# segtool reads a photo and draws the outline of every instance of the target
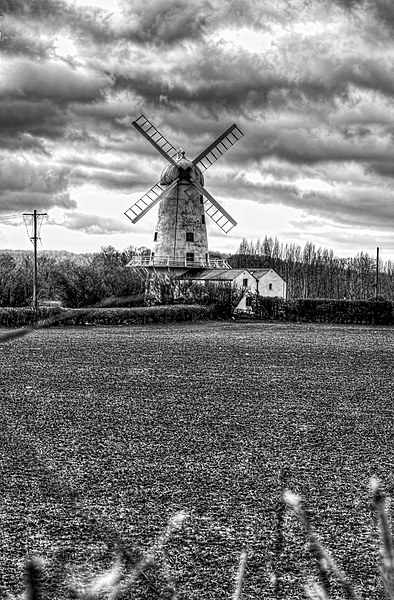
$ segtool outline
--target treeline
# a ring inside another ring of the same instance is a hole
[[[273,239],[266,236],[263,240],[259,240],[255,243],[244,239],[237,250],[236,254],[228,256],[228,260],[233,268],[272,268],[287,281],[287,293],[290,300],[298,298],[367,299],[375,296],[376,258],[367,253],[361,252],[352,258],[337,258],[332,251],[325,248],[318,248],[312,243],[305,244],[304,248],[294,243],[286,244],[281,243],[277,238]],[[394,301],[394,262],[389,260],[385,262],[379,261],[379,271],[377,295]]]
[[[110,246],[102,248],[100,252],[92,254],[75,254],[67,252],[43,251],[38,253],[38,297],[39,303],[47,301],[59,301],[63,306],[75,308],[89,306],[111,299],[111,305],[116,304],[116,297],[125,306],[137,306],[143,304],[145,287],[143,277],[131,269],[124,268],[131,258],[134,248],[118,251]],[[25,251],[0,251],[0,306],[14,307],[31,305],[33,288],[33,253]]]
[[[156,304],[167,305],[181,304],[215,306],[216,316],[231,315],[232,310],[241,298],[242,292],[223,285],[206,285],[185,281],[180,285],[178,280],[172,277],[151,278],[148,287],[146,283],[147,272],[142,269],[137,271],[126,267],[136,249],[132,247],[120,252],[110,246],[102,248],[100,252],[91,254],[77,254],[61,251],[43,251],[38,254],[38,306],[57,302],[65,308],[82,308],[96,305],[112,307],[133,307]],[[0,251],[0,307],[27,307],[32,305],[33,283],[33,253],[25,251]]]
[[[360,251],[354,258],[337,258],[332,250],[317,248],[311,242],[302,247],[293,243],[285,244],[266,236],[263,240],[254,243],[244,239],[234,255],[223,255],[234,268],[272,268],[287,281],[287,300],[301,298],[323,298],[357,300],[365,300],[377,297],[394,301],[394,261],[379,262],[378,288],[376,294],[376,258]],[[114,306],[117,298],[123,306],[142,306],[147,299],[144,274],[125,267],[136,250],[133,246],[121,251],[109,246],[94,254],[78,254],[56,251],[40,251],[38,257],[38,302],[57,301],[66,307],[80,308],[108,301]],[[32,301],[33,286],[32,282],[33,264],[33,253],[26,251],[12,251],[2,250],[0,254],[0,306],[16,307],[30,305]],[[159,295],[162,304],[172,304],[175,300],[173,286],[164,281]],[[215,299],[222,304],[222,299]],[[204,303],[210,302],[205,298]]]

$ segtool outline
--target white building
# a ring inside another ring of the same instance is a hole
[[[272,269],[257,269],[249,268],[247,269],[218,269],[202,270],[196,273],[189,275],[189,278],[194,281],[206,282],[227,283],[233,287],[239,288],[242,292],[242,297],[236,308],[238,310],[248,312],[251,306],[252,297],[255,293],[264,296],[286,298],[286,281]]]

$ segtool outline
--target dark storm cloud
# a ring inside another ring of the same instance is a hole
[[[343,8],[343,9],[353,11],[361,8],[374,17],[385,26],[389,30],[394,30],[394,6],[391,0],[335,0],[335,3]]]
[[[4,191],[8,190],[12,191],[29,189],[33,192],[54,193],[66,190],[68,181],[69,174],[67,170],[63,168],[57,169],[52,165],[41,164],[41,165],[34,164],[25,159],[12,158],[14,159],[2,160],[0,163],[0,189]]]
[[[394,62],[388,58],[368,57],[352,54],[339,58],[332,50],[332,39],[326,40],[323,48],[316,48],[316,55],[310,57],[311,43],[304,42],[300,45],[297,37],[297,43],[293,49],[289,40],[282,57],[280,47],[276,54],[270,51],[260,56],[240,49],[231,50],[206,44],[195,57],[182,61],[174,67],[174,72],[163,71],[158,64],[146,65],[143,71],[136,66],[126,69],[120,64],[112,70],[115,91],[128,91],[140,98],[148,106],[170,112],[184,108],[201,110],[201,114],[209,114],[219,118],[227,113],[253,118],[258,114],[263,115],[269,110],[281,111],[290,109],[303,113],[307,106],[328,114],[335,110],[335,105],[348,101],[353,89],[379,92],[391,99],[394,94],[393,72]],[[287,70],[278,64],[278,56],[288,65]],[[319,56],[318,50],[324,54]]]
[[[228,195],[228,190],[231,189],[233,198],[243,197],[267,205],[281,205],[303,210],[309,215],[313,215],[322,220],[330,219],[341,226],[347,226],[383,229],[391,229],[394,218],[394,203],[390,202],[391,194],[390,190],[379,189],[379,187],[369,186],[337,187],[329,191],[303,190],[295,183],[283,181],[279,182],[253,183],[244,176],[234,176],[230,181],[221,183],[217,180],[206,186],[217,199],[221,193]]]
[[[394,30],[394,8],[393,3],[389,0],[370,0],[369,5],[370,3],[371,9],[375,11],[378,18],[387,26],[392,30]]]
[[[26,17],[42,19],[51,18],[60,18],[64,13],[67,7],[66,3],[61,0],[0,0],[0,14],[11,15],[16,15]]]
[[[44,143],[40,140],[26,133],[18,133],[15,135],[7,134],[3,134],[0,138],[0,149],[5,149],[12,152],[17,151],[21,152],[30,151],[48,155],[48,153]]]
[[[257,162],[274,157],[296,165],[311,165],[327,162],[335,162],[354,161],[362,164],[371,161],[379,161],[394,160],[394,148],[391,135],[385,131],[381,131],[379,136],[366,129],[361,132],[357,129],[351,133],[348,128],[344,131],[334,130],[319,124],[310,118],[310,121],[277,119],[272,120],[269,124],[262,124],[258,129],[248,124],[244,129],[248,144],[238,143],[234,150],[234,154],[241,163],[247,164],[251,161]],[[233,157],[229,156],[230,162]]]
[[[18,136],[24,149],[29,142],[29,136],[52,139],[63,136],[65,130],[68,122],[68,118],[63,109],[57,106],[50,100],[45,98],[40,101],[36,101],[25,98],[17,98],[9,96],[0,98],[0,129],[2,133],[6,135]],[[43,147],[43,142],[38,140],[33,143]],[[0,136],[0,147],[2,144],[3,140]]]
[[[129,74],[115,74],[114,90],[127,90],[137,95],[149,106],[170,110],[177,110],[181,108],[198,109],[203,113],[218,116],[227,113],[247,115],[250,110],[267,108],[270,98],[270,93],[274,90],[289,89],[293,84],[283,76],[270,69],[259,59],[251,60],[250,56],[240,51],[230,56],[220,52],[215,58],[210,57],[208,52],[187,67],[178,67],[176,80],[171,82],[171,77],[154,70]]]
[[[116,233],[130,233],[131,228],[129,223],[124,220],[100,216],[92,214],[87,214],[70,212],[65,215],[65,220],[59,221],[52,220],[50,223],[64,226],[68,229],[79,231],[92,235],[108,235]]]
[[[316,59],[315,77],[309,76],[298,82],[297,89],[312,99],[315,95],[322,100],[327,99],[331,96],[347,97],[349,91],[349,87],[354,86],[361,90],[370,90],[379,92],[390,97],[394,96],[394,85],[392,77],[393,63],[392,58],[373,58],[354,54],[343,57],[338,64],[338,57],[334,55],[322,61]],[[321,66],[320,74],[317,74],[320,62]]]
[[[4,29],[6,40],[6,48],[17,53],[20,42],[16,33],[26,31],[29,38],[34,34],[47,33],[49,30],[52,36],[56,33],[62,31],[72,34],[76,39],[84,43],[88,41],[95,43],[113,42],[115,36],[110,24],[111,13],[95,7],[79,7],[75,4],[71,4],[62,0],[0,0],[0,14],[4,14]],[[45,49],[45,43],[41,41],[41,50],[47,55],[52,46],[50,41]],[[31,49],[33,54],[37,47],[33,43]]]
[[[16,147],[19,140],[21,149],[34,148],[40,151],[46,151],[47,143],[63,138],[72,126],[73,117],[70,105],[77,102],[91,104],[101,99],[106,89],[112,84],[108,76],[99,76],[86,70],[81,72],[75,70],[67,65],[56,62],[44,61],[36,63],[28,59],[11,59],[3,70],[3,75],[0,85],[0,129],[3,134],[0,138],[0,147]]]
[[[78,166],[73,171],[73,175],[72,177],[73,183],[80,184],[88,182],[91,184],[95,184],[106,189],[131,192],[144,186],[148,189],[156,182],[152,180],[141,180],[141,178],[132,173],[119,172],[113,169],[83,169]]]
[[[366,165],[365,169],[367,173],[375,174],[390,178],[394,178],[394,160],[387,160],[386,162],[382,160],[381,162],[372,162]]]
[[[131,127],[132,116],[137,108],[131,100],[121,102],[111,98],[107,98],[102,101],[98,101],[90,104],[75,104],[72,108],[74,114],[83,117],[87,117],[98,120],[98,121],[111,120],[111,124],[116,125],[119,120],[123,120],[121,126],[123,130],[127,126]]]
[[[82,44],[87,43],[113,45],[119,42],[130,42],[142,46],[159,46],[170,47],[187,42],[203,42],[208,33],[213,31],[219,26],[251,26],[256,30],[267,29],[272,22],[281,22],[285,19],[290,20],[296,9],[290,2],[282,2],[282,7],[268,6],[248,0],[237,0],[227,3],[216,0],[204,0],[198,3],[175,0],[140,0],[130,3],[126,1],[122,3],[123,11],[122,19],[115,19],[110,9],[106,11],[99,8],[85,6],[81,7],[61,0],[0,0],[0,12],[5,16],[4,23],[8,30],[4,47],[6,51],[16,53],[23,51],[33,56],[47,56],[53,49],[52,42],[37,41],[38,33],[48,27],[52,33],[66,31]],[[26,34],[21,36],[24,28]]]
[[[8,160],[3,158],[0,162],[0,206],[2,211],[7,212],[11,210],[26,210],[32,207],[39,207],[47,209],[56,206],[64,208],[76,208],[76,203],[68,194],[68,184],[69,174],[66,169],[44,164],[35,164],[24,159],[13,158]]]
[[[260,2],[256,2],[252,0],[234,0],[230,2],[224,2],[220,0],[203,0],[199,2],[185,2],[181,0],[139,0],[132,3],[124,0],[122,4],[127,25],[113,29],[118,39],[128,39],[138,44],[144,44],[156,46],[173,46],[187,42],[202,42],[208,34],[220,27],[237,27],[248,26],[258,30],[267,30],[270,22],[283,22],[284,18],[283,6],[286,12],[285,20],[290,20],[293,14],[297,9],[293,7],[291,2],[282,1],[282,9],[275,6],[275,2],[267,4]]]
[[[17,19],[7,16],[1,22],[3,34],[1,45],[2,52],[5,54],[29,56],[36,59],[42,59],[54,53],[55,49],[55,44],[53,39],[43,39],[39,34],[38,29],[29,29],[25,26]]]
[[[147,190],[155,183],[161,170],[160,165],[158,170],[152,169],[150,164],[146,169],[131,160],[105,160],[91,156],[79,156],[77,153],[62,160],[62,166],[66,165],[70,171],[70,184],[74,186],[86,183],[94,184],[106,189],[113,189],[121,191],[130,192],[138,190]]]
[[[38,63],[29,60],[15,59],[10,62],[4,70],[4,82],[0,92],[0,96],[27,97],[32,100],[36,99],[56,102],[60,104],[73,102],[92,102],[101,98],[104,90],[111,84],[111,80],[108,76],[100,75],[87,71],[78,71],[65,64],[60,62],[46,61]]]
[[[203,1],[198,9],[193,3],[187,3],[177,0],[138,1],[131,4],[125,2],[123,8],[123,20],[117,23],[112,17],[111,12],[92,7],[79,7],[61,0],[34,0],[20,1],[0,0],[0,12],[7,16],[17,17],[21,23],[28,21],[38,21],[43,24],[48,23],[55,31],[68,30],[78,41],[85,42],[112,44],[117,41],[131,41],[137,44],[173,45],[185,40],[201,39],[204,34],[204,27],[214,12],[209,1]],[[17,51],[18,41],[12,28],[9,32],[7,46]],[[33,44],[32,50],[37,49]]]
[[[73,209],[77,208],[76,202],[70,197],[69,193],[63,193],[55,194],[39,192],[33,192],[29,190],[13,191],[6,191],[4,192],[0,190],[0,204],[1,210],[4,214],[26,211],[31,211],[35,209],[44,210],[48,210],[54,208]]]
[[[123,30],[122,34],[136,42],[142,43],[165,44],[172,45],[184,40],[188,41],[202,38],[209,17],[214,13],[209,1],[202,1],[198,9],[194,3],[189,3],[182,0],[152,0],[148,2],[141,0],[130,5],[127,1],[123,3],[125,16],[131,20],[131,25]]]

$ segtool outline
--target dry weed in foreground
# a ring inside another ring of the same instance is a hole
[[[318,539],[312,528],[306,513],[301,506],[301,498],[287,490],[284,494],[284,500],[293,510],[305,529],[309,540],[311,552],[316,558],[322,582],[319,586],[312,578],[304,588],[305,594],[312,600],[330,600],[327,583],[330,571],[337,579],[343,587],[347,597],[351,600],[359,600],[359,597],[345,575]],[[387,517],[384,498],[377,478],[372,478],[370,482],[372,493],[372,502],[377,515],[382,545],[381,551],[382,557],[382,564],[380,571],[386,595],[389,600],[394,600],[394,544]]]
[[[92,600],[98,597],[116,600],[126,592],[130,592],[134,582],[140,577],[146,578],[145,572],[149,567],[160,563],[167,585],[164,596],[169,600],[176,600],[176,594],[175,585],[171,578],[165,551],[165,544],[173,532],[181,527],[188,514],[183,511],[179,511],[169,521],[164,531],[155,542],[127,574],[124,570],[122,557],[123,549],[119,552],[117,557],[110,569],[83,583],[76,578],[70,581],[68,586],[74,597],[80,600]],[[30,559],[26,565],[26,588],[23,600],[42,600],[42,588],[40,583],[41,575],[40,565],[38,559]],[[164,597],[158,590],[154,590],[158,597]],[[14,596],[9,595],[7,600],[16,600]]]
[[[74,585],[70,585],[75,597],[81,600],[93,600],[99,596],[112,600],[116,600],[126,592],[130,592],[133,584],[140,576],[144,577],[147,568],[160,563],[167,583],[165,594],[166,600],[176,600],[177,596],[174,582],[171,577],[165,550],[165,544],[173,532],[181,527],[188,514],[181,510],[170,519],[165,530],[129,573],[123,572],[121,552],[117,557],[111,569],[93,578],[79,589]],[[305,595],[311,600],[330,600],[328,589],[330,573],[337,578],[344,590],[346,597],[352,600],[359,600],[359,597],[346,576],[318,539],[301,504],[301,497],[287,490],[283,495],[284,500],[292,509],[304,527],[309,539],[311,553],[316,558],[322,582],[318,584],[312,577],[304,588]],[[380,530],[382,562],[380,570],[386,596],[388,600],[394,600],[394,544],[387,517],[384,498],[377,479],[372,478],[370,483],[372,491],[372,501],[376,512]],[[32,559],[26,563],[26,588],[23,600],[41,600],[40,567],[38,560]],[[235,588],[232,600],[241,600],[247,555],[244,549],[241,553],[235,584]],[[163,594],[156,590],[158,597],[164,598]],[[9,594],[9,600],[16,600]]]
[[[305,529],[309,540],[311,553],[316,557],[318,567],[322,580],[321,586],[315,584],[305,586],[305,592],[309,598],[316,599],[316,592],[318,600],[324,600],[329,599],[327,587],[325,583],[329,570],[334,574],[343,587],[347,595],[350,600],[360,600],[344,573],[340,569],[334,560],[323,546],[317,537],[312,528],[308,518],[301,506],[301,498],[297,495],[287,490],[284,494],[284,500],[293,510]]]
[[[233,600],[240,600],[242,589],[246,564],[247,554],[244,549],[241,553],[239,567],[237,572],[236,581],[235,592],[234,590]]]
[[[394,548],[393,539],[388,522],[384,498],[381,492],[378,480],[375,478],[371,478],[371,483],[373,502],[378,518],[382,544],[381,550],[382,558],[382,565],[380,568],[381,575],[387,598],[390,600],[394,600]]]

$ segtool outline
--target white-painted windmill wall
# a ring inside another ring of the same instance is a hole
[[[187,253],[193,253],[196,264],[201,260],[205,263],[208,259],[208,245],[204,206],[197,189],[189,184],[179,184],[166,196],[160,202],[158,217],[155,235],[156,239],[153,249],[155,257],[186,258]],[[194,241],[187,241],[187,233],[193,234]]]

